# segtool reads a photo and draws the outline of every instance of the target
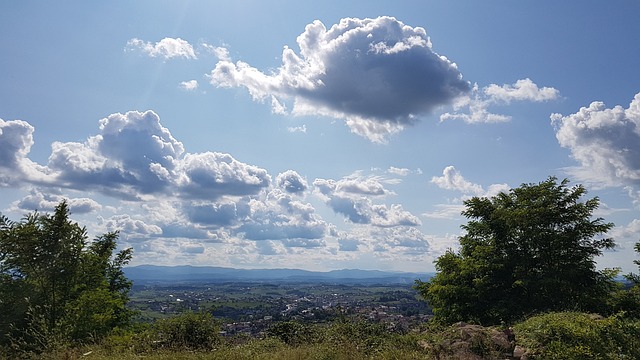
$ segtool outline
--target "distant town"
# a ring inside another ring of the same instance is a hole
[[[391,331],[404,332],[423,324],[432,316],[427,304],[404,278],[395,274],[396,283],[378,272],[368,277],[365,272],[360,272],[361,279],[347,278],[337,278],[329,279],[312,276],[312,280],[300,281],[274,279],[258,281],[239,280],[235,281],[206,281],[202,276],[196,281],[163,281],[137,280],[133,275],[134,285],[128,307],[136,311],[140,320],[150,322],[156,319],[168,317],[186,311],[210,311],[221,323],[221,334],[227,336],[242,335],[254,337],[261,336],[275,322],[292,320],[304,323],[322,323],[342,318],[355,318],[383,324]]]

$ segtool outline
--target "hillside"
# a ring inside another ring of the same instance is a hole
[[[413,283],[416,279],[427,280],[434,274],[428,273],[391,272],[375,270],[344,269],[325,272],[318,272],[296,269],[241,269],[206,266],[172,266],[140,265],[123,268],[126,276],[137,284],[154,283],[185,282],[244,282],[248,281],[293,282],[321,282],[344,283],[367,283],[392,284],[401,283],[408,284]]]

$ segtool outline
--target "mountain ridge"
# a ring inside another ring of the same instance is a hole
[[[412,283],[417,279],[425,280],[431,277],[434,273],[404,272],[374,270],[344,269],[325,271],[314,271],[299,269],[280,268],[272,269],[244,269],[210,266],[178,265],[174,266],[152,265],[136,265],[122,268],[126,277],[138,284],[143,283],[192,282],[227,282],[231,281],[242,282],[258,281],[281,282],[326,282],[349,283]]]

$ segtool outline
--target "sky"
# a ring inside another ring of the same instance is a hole
[[[609,234],[618,245],[597,259],[599,268],[613,267],[635,272],[633,244],[640,239],[640,78],[640,1],[497,1],[424,1],[173,1],[26,1],[0,1],[0,212],[14,221],[33,211],[50,212],[63,198],[69,202],[72,219],[87,227],[90,237],[119,230],[119,248],[134,248],[133,264],[216,266],[242,268],[296,268],[320,271],[351,268],[422,272],[434,271],[434,261],[448,249],[456,249],[465,223],[463,201],[474,196],[492,196],[527,183],[538,183],[552,176],[586,186],[586,198],[599,197],[601,204],[595,215],[616,224]]]

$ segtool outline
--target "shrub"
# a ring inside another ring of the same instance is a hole
[[[271,325],[267,331],[267,335],[278,339],[288,345],[295,346],[306,344],[310,344],[318,340],[317,337],[318,336],[312,327],[293,321],[285,321],[283,322],[278,322]]]
[[[581,359],[640,359],[640,321],[615,317],[604,318],[597,315],[573,312],[561,312],[534,316],[515,326],[517,343],[527,349],[530,359]]]
[[[152,336],[147,336],[147,339],[156,343],[159,347],[178,350],[184,349],[195,350],[204,350],[213,349],[213,347],[221,342],[219,334],[220,328],[219,324],[210,313],[204,312],[186,312],[179,315],[156,321],[148,332]]]

